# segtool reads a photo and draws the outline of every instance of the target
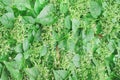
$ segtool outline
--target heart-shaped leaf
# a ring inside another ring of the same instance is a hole
[[[37,80],[38,74],[39,76],[39,71],[37,67],[33,67],[31,68],[26,68],[25,71],[27,75],[29,78],[29,80]]]
[[[56,80],[65,80],[68,74],[69,73],[65,70],[55,70],[53,71],[55,79]]]
[[[9,28],[13,28],[14,24],[14,14],[10,12],[9,13],[5,13],[0,19],[1,23],[6,27]]]
[[[36,22],[41,24],[44,25],[49,25],[54,23],[56,19],[55,14],[55,9],[53,4],[49,4],[45,6],[37,17],[36,20]]]
[[[101,14],[101,6],[95,1],[91,1],[90,4],[90,12],[93,17],[96,18]]]

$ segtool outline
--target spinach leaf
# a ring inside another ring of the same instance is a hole
[[[45,6],[48,2],[48,0],[36,0],[34,7],[34,10],[38,15],[40,12]]]
[[[56,80],[65,80],[68,74],[69,73],[65,70],[55,70],[53,71],[55,79]]]
[[[29,78],[29,80],[36,80],[39,74],[39,71],[37,67],[34,67],[30,68],[25,68],[25,71],[27,75]]]
[[[13,28],[14,24],[14,13],[8,12],[9,13],[5,13],[0,19],[1,23],[6,27],[9,28]]]
[[[36,20],[36,22],[41,24],[44,25],[49,25],[54,23],[56,19],[55,14],[55,9],[53,4],[49,4],[45,6],[37,17]]]
[[[90,4],[90,12],[93,17],[96,18],[101,14],[101,6],[95,1],[91,1]]]

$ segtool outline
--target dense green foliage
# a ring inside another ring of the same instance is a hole
[[[120,80],[120,0],[0,0],[0,80]]]

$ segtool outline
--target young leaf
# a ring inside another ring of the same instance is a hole
[[[36,0],[34,7],[34,10],[38,15],[43,8],[44,6],[45,8],[45,6],[48,2],[48,0]]]
[[[28,50],[22,54],[24,54],[24,59],[28,59],[32,52],[32,50]]]
[[[68,49],[70,52],[74,52],[75,48],[75,40],[71,39],[68,39],[67,41],[67,45]]]
[[[23,42],[23,48],[24,52],[28,50],[30,46],[29,40],[27,39],[26,38]]]
[[[20,53],[18,54],[17,54],[15,58],[14,58],[16,62],[16,63],[18,66],[19,71],[21,69],[25,66],[24,62],[24,58],[22,54]]]
[[[68,12],[68,7],[67,3],[61,3],[60,6],[60,12],[64,14]]]
[[[15,47],[15,51],[18,53],[22,53],[23,52],[22,45],[23,44],[19,44]]]
[[[18,65],[17,67],[16,62],[4,62],[5,65],[7,69],[10,73],[12,77],[16,80],[22,80],[22,76],[23,77],[19,70],[17,69]]]
[[[36,20],[36,22],[41,24],[44,25],[49,25],[54,23],[56,19],[55,14],[54,16],[55,9],[53,4],[49,4],[45,6],[37,17]]]
[[[59,41],[58,47],[61,49],[64,49],[62,50],[66,49],[67,45],[67,41],[65,40],[61,40],[63,41]]]
[[[25,16],[23,17],[26,23],[29,23],[34,24],[35,22],[34,18],[31,16]]]
[[[40,50],[40,55],[41,57],[46,55],[47,51],[47,46],[42,46]]]
[[[33,67],[31,68],[27,68],[26,67],[25,72],[29,78],[29,80],[36,80],[39,74],[39,71],[37,67]]]
[[[113,44],[115,44],[114,40],[110,40],[107,46],[111,53],[113,53],[113,52],[115,49],[115,45]]]
[[[80,21],[76,19],[73,19],[72,22],[72,30],[73,36],[77,34],[76,33],[80,25]]]
[[[79,54],[75,54],[72,61],[73,61],[74,65],[77,67],[81,66],[80,65],[80,58]]]
[[[41,32],[40,29],[38,29],[35,34],[34,37],[34,41],[40,41],[41,36]]]
[[[93,17],[96,18],[101,14],[101,6],[95,1],[91,1],[90,4],[90,12]]]
[[[72,23],[70,19],[70,16],[66,16],[65,19],[64,24],[67,29],[71,29],[72,25]]]
[[[9,13],[5,13],[0,19],[1,23],[6,27],[9,28],[13,28],[14,24],[14,14],[10,12]]]
[[[55,70],[53,71],[55,79],[56,80],[65,80],[68,74],[69,73],[65,70]]]

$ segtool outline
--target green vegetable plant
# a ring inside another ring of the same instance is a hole
[[[0,80],[120,80],[120,22],[120,0],[0,0]]]

